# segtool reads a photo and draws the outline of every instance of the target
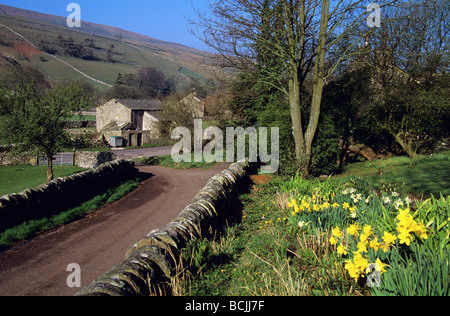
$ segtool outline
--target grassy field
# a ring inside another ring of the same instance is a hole
[[[21,165],[19,166],[6,166],[0,167],[0,196],[8,194],[17,193],[26,189],[36,187],[46,182],[47,176],[47,170],[46,166],[41,166]],[[54,167],[54,172],[55,178],[62,177],[83,171],[85,169],[78,167]]]
[[[361,177],[367,180],[372,187],[379,190],[386,188],[394,189],[402,193],[412,193],[427,196],[433,194],[438,196],[440,192],[445,195],[450,195],[450,151],[437,153],[432,156],[418,156],[412,160],[406,157],[397,157],[380,160],[352,164],[347,166],[342,174],[337,176],[339,178],[344,178],[352,175]]]

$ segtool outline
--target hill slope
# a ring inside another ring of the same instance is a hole
[[[40,69],[52,82],[68,79],[79,79],[87,81],[96,88],[101,90],[110,85],[114,84],[119,73],[133,73],[144,67],[152,67],[161,71],[168,77],[174,78],[177,88],[181,88],[190,82],[186,72],[195,77],[211,78],[217,70],[208,65],[206,54],[196,49],[179,44],[160,40],[114,27],[87,22],[82,22],[82,27],[71,29],[66,26],[66,18],[11,7],[0,4],[0,74],[12,69],[15,64]]]

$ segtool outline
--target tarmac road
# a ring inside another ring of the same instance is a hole
[[[154,157],[158,156],[169,155],[171,154],[171,150],[173,146],[162,146],[160,147],[137,148],[131,149],[113,149],[112,151],[120,158],[124,158],[133,159],[137,158],[141,156],[146,157]]]

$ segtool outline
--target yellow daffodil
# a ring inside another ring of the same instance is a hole
[[[415,228],[415,232],[419,238],[426,239],[428,239],[427,231],[425,226],[422,224],[417,224]]]
[[[364,233],[360,235],[360,242],[364,243],[368,243],[369,239],[370,236]]]
[[[332,231],[332,235],[338,238],[340,238],[342,236],[342,232],[340,230],[338,226],[336,226]]]
[[[337,243],[337,241],[335,237],[333,235],[329,240],[330,244],[332,245],[336,245]]]
[[[417,223],[410,214],[410,208],[405,209],[399,209],[399,213],[397,217],[398,221],[397,228],[397,232],[399,233],[398,237],[401,244],[405,244],[409,246],[411,241],[413,240],[413,236],[410,234],[414,232],[417,236],[423,239],[428,239],[426,228],[422,223]]]
[[[365,225],[363,229],[364,230],[364,234],[368,235],[366,236],[371,236],[372,232],[372,227],[369,225]]]
[[[348,227],[347,231],[350,235],[355,236],[358,234],[359,226],[357,223],[355,224],[353,224]]]
[[[360,241],[357,246],[358,247],[358,251],[359,253],[366,252],[367,252],[367,244],[364,242]]]
[[[380,244],[380,249],[382,249],[385,253],[389,251],[389,248],[384,242]]]
[[[370,247],[376,251],[380,248],[381,244],[379,242],[377,237],[374,238],[376,239],[371,240],[369,244],[369,248]]]
[[[380,272],[381,274],[387,271],[385,269],[385,264],[378,258],[377,257],[375,264],[376,262],[376,270]]]
[[[400,244],[405,244],[409,247],[412,240],[413,237],[412,236],[408,231],[402,231],[398,236]]]
[[[357,279],[358,280],[361,273],[358,270],[356,265],[350,260],[349,259],[345,265],[345,269],[349,272],[350,277],[354,278],[357,283]]]
[[[390,233],[386,231],[385,231],[383,236],[382,238],[388,248],[397,238],[397,237]]]
[[[338,246],[337,249],[338,254],[339,254],[343,256],[347,255],[347,251],[346,246],[345,248],[342,244]]]
[[[356,282],[360,276],[365,273],[366,270],[369,265],[369,262],[363,257],[361,253],[357,252],[356,252],[352,262],[352,260],[347,260],[346,263],[345,267],[348,272],[349,272],[350,276],[354,278]]]

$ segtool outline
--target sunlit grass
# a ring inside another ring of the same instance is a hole
[[[430,196],[430,193],[438,197],[441,192],[444,196],[450,194],[450,152],[449,151],[427,156],[419,156],[411,160],[406,157],[400,157],[390,158],[368,162],[352,164],[346,167],[344,172],[336,177],[340,178],[344,178],[352,175],[361,177],[367,180],[372,187],[378,190],[389,187],[397,190],[402,193],[413,193],[419,196]]]
[[[4,166],[0,167],[0,196],[14,193],[18,193],[26,189],[37,187],[47,181],[47,166],[42,166],[20,165],[18,166]],[[54,167],[54,178],[57,178],[67,176],[86,170],[86,169],[78,167]]]

